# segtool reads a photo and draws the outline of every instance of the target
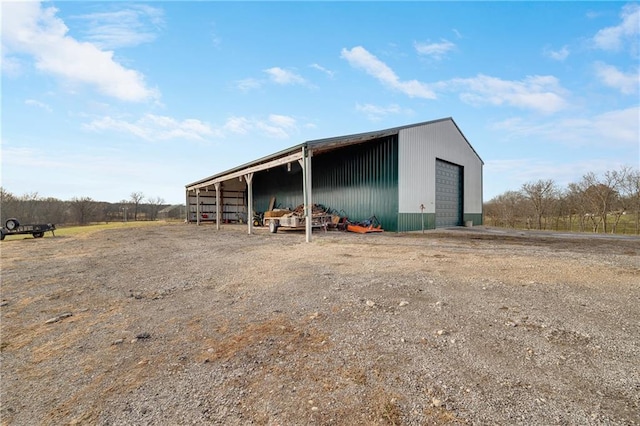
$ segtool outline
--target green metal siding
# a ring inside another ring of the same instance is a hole
[[[346,147],[324,153],[316,154],[312,157],[312,192],[313,202],[335,210],[355,221],[365,220],[375,215],[386,231],[398,231],[398,150],[397,135],[386,138]],[[276,196],[276,206],[287,207],[294,207],[302,203],[302,171],[298,164],[292,165],[290,173],[285,166],[258,173],[254,178],[254,203],[256,211],[263,211],[267,209],[271,197]]]
[[[303,180],[302,169],[297,161],[290,164],[291,171],[288,170],[286,165],[255,173],[253,181],[254,210],[258,212],[263,212],[268,210],[269,204],[272,197],[276,197],[275,204],[275,208],[294,208],[303,203]]]
[[[312,173],[314,202],[330,207],[338,211],[343,211],[350,220],[361,221],[375,215],[386,231],[397,231],[398,193],[398,148],[397,139],[395,135],[386,138],[343,148],[313,157],[313,168]]]
[[[421,213],[398,213],[398,232],[403,232],[418,231],[422,230],[422,222],[423,218]],[[436,229],[436,213],[424,213],[424,230]],[[471,221],[475,227],[483,224],[483,214],[471,214],[465,213],[463,219],[464,223]]]
[[[422,225],[424,219],[424,230],[435,229],[435,223],[436,217],[435,213],[398,213],[398,232],[402,232],[419,231],[423,229]]]
[[[479,226],[483,224],[483,214],[481,213],[465,213],[463,219],[465,223],[468,221],[472,221],[472,222],[474,226]]]

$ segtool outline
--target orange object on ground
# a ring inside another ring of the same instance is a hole
[[[382,227],[376,216],[373,216],[368,219],[362,222],[347,222],[347,231],[358,233],[362,233],[383,232]]]
[[[365,233],[380,232],[384,232],[380,225],[379,225],[375,227],[373,225],[365,226],[354,224],[350,224],[348,225],[347,226],[347,230],[351,232],[360,233],[364,234]]]

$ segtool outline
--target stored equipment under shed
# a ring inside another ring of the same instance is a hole
[[[354,222],[362,222],[375,216],[384,231],[404,232],[455,226],[482,224],[482,160],[462,133],[451,117],[437,120],[370,132],[309,141],[223,172],[201,179],[186,186],[187,221],[195,223],[212,222],[219,228],[223,223],[234,222],[246,223],[251,234],[256,216],[263,218],[265,226],[271,221],[267,213],[279,210],[292,210],[298,205],[303,205],[303,214],[295,218],[295,227],[304,225],[308,242],[315,223],[311,206],[315,204],[329,206]]]

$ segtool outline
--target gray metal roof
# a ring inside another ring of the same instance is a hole
[[[456,124],[452,117],[448,117],[439,119],[381,130],[355,134],[320,139],[307,141],[289,148],[236,167],[214,175],[207,177],[186,185],[187,188],[220,178],[240,171],[244,169],[266,163],[302,150],[304,146],[317,153],[324,152],[350,145],[363,143],[385,137],[396,135],[402,130],[415,127],[432,124],[445,121],[451,121],[480,160],[484,164],[480,157]]]

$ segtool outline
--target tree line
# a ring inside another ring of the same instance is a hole
[[[485,225],[503,227],[526,229],[634,234],[640,234],[640,170],[626,166],[616,170],[607,171],[600,175],[588,172],[580,181],[568,184],[566,188],[562,188],[552,179],[534,181],[526,183],[517,191],[508,191],[492,199],[484,204]]]
[[[102,222],[149,220],[156,220],[161,210],[170,206],[160,197],[152,197],[148,198],[141,192],[132,192],[129,199],[114,203],[96,201],[89,197],[75,197],[70,200],[66,201],[51,197],[42,197],[37,192],[16,196],[0,186],[0,200],[1,204],[0,215],[2,225],[10,218],[17,218],[20,222],[25,224],[46,223],[74,225],[83,225],[91,223]],[[169,217],[180,218],[181,209],[175,209]]]
[[[579,182],[569,184],[563,189],[553,179],[543,179],[526,183],[518,190],[508,191],[484,203],[484,225],[524,229],[635,234],[640,236],[640,170],[629,167],[623,167],[618,170],[605,171],[602,175],[587,173]],[[148,198],[141,192],[131,192],[129,199],[114,203],[96,201],[89,197],[74,197],[69,202],[50,197],[42,197],[36,193],[17,196],[0,187],[0,225],[10,218],[17,218],[23,223],[85,224],[99,222],[156,220],[161,210],[170,206],[160,197]],[[168,218],[184,218],[184,206],[169,212]]]

